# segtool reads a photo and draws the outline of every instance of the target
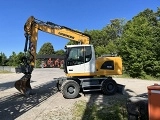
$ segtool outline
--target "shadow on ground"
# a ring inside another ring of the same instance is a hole
[[[100,92],[89,92],[85,94],[86,96],[89,95],[90,97],[90,98],[85,107],[85,109],[82,116],[81,120],[128,120],[128,115],[126,105],[128,98],[133,97],[129,94],[132,92],[133,93],[135,92],[129,89],[125,89],[124,94],[117,93],[114,95],[109,96],[105,95],[104,95]],[[132,119],[135,120],[137,119]]]
[[[53,82],[46,83],[41,85],[34,88],[33,91],[35,94],[28,97],[26,97],[23,95],[19,93],[15,93],[14,95],[5,97],[4,98],[0,98],[0,119],[5,120],[11,120],[15,119],[21,115],[34,107],[47,99],[51,96],[58,92],[54,86],[56,85],[55,81],[51,81]],[[12,82],[7,84],[6,85],[7,88],[8,84],[12,84]]]
[[[9,89],[14,87],[14,83],[18,80],[12,80],[14,81],[4,83],[0,83],[0,91],[5,91],[3,90]],[[34,82],[36,81],[31,81],[31,83]]]

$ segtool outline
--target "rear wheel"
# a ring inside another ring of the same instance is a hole
[[[116,93],[117,89],[117,82],[116,84],[115,80],[111,79],[107,79],[103,81],[101,89],[103,93],[103,94],[108,95],[112,95]]]
[[[61,91],[63,95],[64,98],[72,99],[77,97],[79,93],[80,89],[80,87],[78,83],[76,81],[72,80],[67,80],[62,84],[61,89]]]

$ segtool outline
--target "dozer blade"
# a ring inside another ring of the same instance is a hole
[[[31,76],[31,74],[25,74],[22,78],[15,82],[15,88],[23,94],[28,96],[30,94],[31,90],[30,82]]]

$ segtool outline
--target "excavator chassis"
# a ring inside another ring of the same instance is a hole
[[[79,92],[86,93],[84,92],[95,91],[101,91],[103,94],[108,95],[112,95],[116,93],[117,92],[121,94],[124,94],[124,90],[125,86],[123,85],[117,84],[115,80],[111,77],[101,77],[93,78],[85,77],[87,78],[82,77],[72,78],[62,77],[58,77],[60,78],[54,78],[54,81],[56,81],[56,86],[59,92],[60,91],[62,93],[63,97],[68,99],[72,99],[76,98],[79,94]]]

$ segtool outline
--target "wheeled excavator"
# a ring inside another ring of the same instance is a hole
[[[30,83],[31,77],[32,72],[35,66],[36,54],[37,43],[38,35],[38,31],[42,31],[48,33],[61,37],[74,41],[76,41],[79,43],[76,45],[66,45],[65,48],[64,67],[64,71],[66,75],[66,77],[53,78],[56,82],[56,85],[58,89],[62,94],[64,98],[72,99],[77,97],[80,91],[84,92],[89,91],[102,91],[103,94],[111,95],[115,93],[117,90],[117,84],[115,80],[110,76],[115,75],[121,75],[122,73],[122,60],[120,57],[112,55],[108,55],[96,58],[95,55],[94,46],[90,44],[91,38],[90,36],[82,32],[63,26],[50,22],[45,22],[37,19],[33,16],[30,16],[26,22],[24,26],[25,36],[26,40],[25,41],[24,53],[25,55],[22,59],[22,63],[19,68],[20,72],[25,74],[24,75],[24,76],[17,81],[15,83],[15,88],[23,94],[27,95],[31,94],[31,90],[32,90]]]

